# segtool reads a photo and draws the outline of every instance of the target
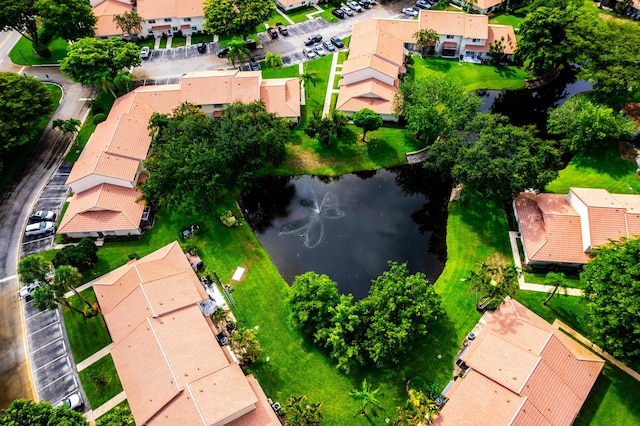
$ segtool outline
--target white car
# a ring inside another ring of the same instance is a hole
[[[55,403],[55,407],[59,407],[64,406],[72,410],[78,411],[82,411],[84,407],[84,403],[81,394],[77,392],[70,395],[61,401],[56,404]]]
[[[314,49],[312,48],[305,48],[304,50],[303,48],[303,53],[308,59],[312,59],[316,58],[316,53]]]
[[[341,9],[345,14],[349,16],[353,16],[353,12],[352,9],[347,6],[342,6]]]
[[[418,15],[418,10],[412,7],[407,7],[402,10],[402,13],[408,16],[415,17],[419,16]]]
[[[41,283],[40,282],[36,280],[34,283],[28,284],[21,287],[18,293],[19,296],[24,298],[29,297],[31,296],[33,292],[36,288],[40,287]]]
[[[317,56],[322,57],[322,56],[326,56],[327,52],[326,51],[323,47],[319,46],[315,48],[315,52]]]
[[[56,228],[55,222],[45,221],[44,222],[34,223],[26,226],[25,231],[25,235],[28,236],[45,234],[50,232],[54,232]]]
[[[362,8],[361,7],[357,2],[353,1],[349,1],[348,3],[347,1],[347,6],[351,9],[357,12],[362,12]]]

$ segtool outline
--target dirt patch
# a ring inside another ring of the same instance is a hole
[[[636,121],[636,123],[640,124],[640,102],[630,102],[625,104],[623,110],[624,108],[625,113],[631,118]]]
[[[316,154],[305,149],[301,146],[297,145],[289,146],[289,162],[293,164],[297,168],[304,170],[314,170],[323,167],[325,164]]]
[[[621,157],[624,159],[635,163],[638,155],[638,149],[629,143],[625,142],[619,142],[618,144]]]

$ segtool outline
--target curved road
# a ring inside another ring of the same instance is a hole
[[[70,141],[49,125],[21,171],[16,174],[0,197],[0,370],[0,408],[6,408],[15,398],[35,398],[34,391],[28,366],[22,315],[22,305],[17,295],[19,284],[16,275],[16,267],[18,261],[24,223],[38,194],[53,172],[60,165]],[[57,67],[20,67],[11,63],[7,55],[20,36],[16,33],[0,32],[0,71],[21,72],[47,81],[47,74],[50,81],[62,86],[63,96],[60,105],[54,114],[53,119],[83,118],[87,110],[85,102],[78,99],[93,95],[90,89],[71,82],[67,77],[62,76]],[[9,157],[3,161],[10,161]]]

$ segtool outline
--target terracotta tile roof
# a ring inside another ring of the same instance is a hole
[[[486,49],[485,52],[489,52],[489,47],[494,41],[501,40],[502,37],[504,37],[503,43],[505,47],[504,54],[514,54],[517,49],[517,40],[515,34],[514,28],[510,25],[499,25],[489,24],[488,27],[488,37],[485,46]]]
[[[264,103],[267,111],[274,113],[281,117],[300,117],[300,84],[299,79],[295,78],[281,79],[266,79],[261,81],[260,88],[260,98]]]
[[[227,357],[215,338],[216,329],[208,318],[204,316],[196,304],[208,297],[178,243],[175,242],[141,259],[129,263],[94,282],[94,288],[107,324],[115,343],[111,353],[137,424],[160,425],[210,425],[225,424],[234,419],[269,419],[264,425],[275,424],[269,414],[270,408],[263,393],[253,378],[247,380],[238,365]]]
[[[105,0],[92,8],[93,13],[98,17],[95,27],[95,35],[98,37],[105,36],[122,35],[122,31],[113,21],[114,16],[123,14],[132,10],[132,5],[127,3],[115,0]]]
[[[365,34],[381,30],[407,43],[415,41],[414,34],[419,30],[418,25],[418,21],[414,20],[398,19],[381,19],[379,18],[363,21],[353,25],[353,33],[358,33]],[[352,44],[350,44],[350,57],[352,53]]]
[[[260,99],[260,89],[261,71],[249,71],[243,72],[236,70],[227,70],[229,71],[202,72],[190,73],[182,78],[182,92],[183,100],[191,102],[197,105],[218,104],[230,104],[234,102],[238,102],[248,103]]]
[[[444,11],[421,11],[419,18],[419,29],[431,29],[442,35],[455,35],[470,39],[475,38],[484,39],[488,39],[488,17],[484,15]]]
[[[301,3],[301,0],[277,0],[277,4],[278,3],[284,7],[285,7],[296,4]]]
[[[101,184],[88,190],[74,195],[59,225],[58,232],[62,234],[67,233],[106,231],[122,231],[135,230],[139,228],[144,208],[144,202],[140,201],[142,194],[134,188],[129,188],[108,184]]]
[[[145,19],[170,18],[175,18],[198,17],[203,16],[203,0],[138,0],[137,3],[138,14]]]
[[[502,3],[503,0],[475,0],[474,6],[476,6],[480,8],[481,9],[486,10],[491,7],[495,6],[501,3]]]
[[[371,32],[353,33],[350,43],[350,57],[354,58],[362,55],[373,54],[398,66],[403,66],[404,56],[403,47],[404,41],[383,30],[378,29]]]
[[[368,108],[380,114],[391,114],[393,110],[393,101],[396,88],[382,83],[375,79],[371,78],[370,79],[341,87],[338,96],[336,106],[336,110],[348,112],[354,112],[364,108]]]
[[[463,354],[462,359],[471,369],[463,378],[459,378],[447,394],[448,400],[434,424],[469,425],[477,426],[498,424],[541,425],[572,425],[605,363],[594,354],[585,354],[586,348],[566,336],[514,300],[507,298],[498,312],[484,316],[486,322],[479,334]]]
[[[256,404],[256,409],[243,416],[227,424],[230,426],[280,426],[281,423],[271,406],[267,402],[267,398],[263,390],[257,380],[251,375],[246,376],[247,381],[255,393],[258,397],[258,400]]]
[[[374,54],[364,54],[351,59],[346,60],[343,64],[342,71],[343,76],[347,74],[369,68],[377,71],[394,79],[397,79],[400,72],[400,67],[385,60]]]

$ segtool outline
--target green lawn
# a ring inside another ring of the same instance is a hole
[[[524,271],[523,275],[526,283],[541,284],[545,284],[546,272],[530,272]],[[565,273],[565,280],[567,287],[572,288],[583,288],[579,278],[578,274],[571,274]],[[557,291],[561,292],[562,288]]]
[[[36,122],[37,129],[34,133],[34,138],[11,154],[11,162],[4,159],[0,176],[0,192],[2,192],[14,175],[23,165],[26,159],[31,153],[34,148],[38,143],[46,127],[59,104],[62,96],[62,91],[59,86],[52,84],[46,84],[46,88],[49,90],[52,100],[54,106],[51,114],[44,115]]]
[[[455,59],[448,59],[429,57],[423,59],[418,55],[414,55],[414,64],[408,69],[411,76],[417,79],[435,76],[446,76],[457,81],[469,92],[481,89],[504,90],[502,89],[515,90],[524,88],[524,79],[532,76],[521,68],[512,66],[494,66],[482,64],[477,64],[461,62]]]
[[[81,314],[66,307],[63,307],[62,312],[68,336],[75,362],[78,363],[111,343],[112,341],[105,324],[103,316],[101,314],[91,318],[86,318]],[[91,303],[95,303],[96,299],[96,295],[92,288],[81,291],[81,295]],[[72,305],[81,310],[87,305],[75,295],[69,299]]]
[[[511,25],[517,33],[517,30],[525,17],[515,14],[511,14],[504,13],[494,16],[489,19],[489,23],[492,24],[507,25]]]
[[[298,64],[293,65],[285,67],[278,67],[275,71],[271,68],[266,66],[263,61],[261,62],[262,68],[262,77],[266,79],[267,78],[288,78],[299,77],[299,68]]]
[[[81,382],[92,409],[96,409],[124,390],[123,389],[113,361],[112,356],[111,357],[110,353],[85,369],[79,372]]]
[[[295,10],[291,12],[285,12],[290,19],[295,23],[303,22],[308,20],[307,15],[314,12],[318,10],[312,7],[308,7],[306,8],[302,8]],[[335,18],[328,22],[337,22],[337,18]],[[284,19],[280,16],[279,20],[284,22]],[[333,18],[329,11],[328,14]],[[315,17],[320,15],[314,15]]]
[[[45,58],[37,57],[35,54],[32,43],[24,37],[21,37],[20,39],[8,54],[12,62],[18,65],[31,65],[52,64],[56,64],[66,56],[68,44],[66,40],[59,38],[53,40],[49,43],[48,47],[51,53],[51,57]]]
[[[640,178],[635,172],[638,166],[633,162],[621,158],[617,145],[611,145],[600,150],[596,156],[576,155],[565,169],[560,171],[558,178],[546,186],[545,192],[562,193],[568,193],[570,187],[604,188],[611,193],[640,194]]]

